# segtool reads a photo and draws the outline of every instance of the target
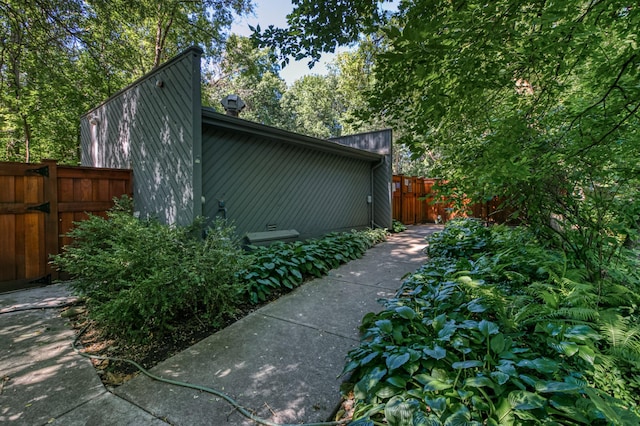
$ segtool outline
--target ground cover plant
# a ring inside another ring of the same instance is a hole
[[[638,318],[639,284],[633,256],[610,266],[608,275],[598,282],[589,281],[587,271],[563,252],[546,247],[525,229],[500,226],[486,228],[479,221],[455,220],[429,240],[430,261],[407,279],[394,298],[384,301],[384,310],[377,314],[369,314],[363,319],[361,345],[350,352],[343,374],[351,375],[343,390],[353,394],[355,400],[354,425],[468,425],[553,424],[557,425],[600,424],[640,424],[638,405],[640,392],[640,331]]]
[[[392,227],[390,231],[394,233],[399,233],[404,231],[407,229],[405,225],[401,222],[397,220],[394,219],[392,223]]]
[[[205,228],[203,219],[188,227],[176,227],[164,225],[153,219],[138,219],[132,215],[131,200],[125,197],[117,202],[106,218],[94,216],[78,224],[70,234],[74,242],[67,246],[62,254],[53,258],[54,265],[72,275],[71,288],[85,300],[86,311],[72,319],[78,328],[89,327],[82,337],[82,343],[89,352],[133,360],[148,368],[294,288],[310,278],[321,276],[342,263],[362,256],[367,249],[386,238],[385,229],[333,233],[317,239],[290,243],[277,243],[270,246],[242,248],[232,226],[218,220]],[[130,377],[134,370],[129,364],[93,360],[106,384],[115,385]]]
[[[244,290],[251,303],[260,303],[268,299],[272,293],[286,289],[292,289],[303,283],[306,278],[323,276],[330,270],[348,261],[359,258],[372,246],[386,239],[386,231],[381,229],[341,233],[330,233],[322,238],[291,243],[277,242],[269,246],[249,246],[250,251],[250,265],[242,275],[243,281],[246,286]]]

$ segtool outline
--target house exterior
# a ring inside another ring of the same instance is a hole
[[[219,113],[201,104],[201,50],[194,46],[157,68],[81,117],[81,162],[85,166],[134,169],[134,207],[143,216],[152,215],[169,224],[187,225],[200,215],[212,219],[222,215],[233,223],[240,236],[255,233],[275,233],[284,230],[294,230],[298,238],[311,238],[331,232],[375,226],[391,228],[391,130],[386,130],[330,140],[317,139]]]

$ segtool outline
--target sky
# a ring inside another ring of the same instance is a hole
[[[255,26],[259,24],[263,29],[271,25],[283,28],[287,26],[286,19],[286,15],[292,11],[293,7],[290,0],[254,0],[255,5],[255,9],[252,15],[237,19],[232,26],[231,32],[239,35],[250,36],[251,32],[248,25]],[[281,70],[280,75],[286,82],[290,86],[296,80],[304,75],[315,74],[324,75],[328,72],[327,68],[327,64],[331,62],[336,54],[324,54],[319,62],[310,70],[307,64],[310,60],[306,59],[299,61],[291,60],[285,68]],[[340,48],[335,51],[339,53],[347,50],[347,48]]]

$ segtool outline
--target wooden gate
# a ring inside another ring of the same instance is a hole
[[[425,178],[421,179],[422,187],[422,194],[421,198],[422,212],[421,223],[438,223],[438,217],[439,213],[438,209],[439,205],[435,204],[432,188],[436,181],[436,179],[431,179]]]
[[[404,225],[416,224],[416,207],[417,195],[416,191],[417,187],[417,177],[402,176],[402,221]]]
[[[422,213],[418,213],[417,203],[419,191],[418,184],[418,179],[414,177],[399,175],[394,175],[392,183],[392,213],[393,219],[401,222],[406,225],[417,224],[417,215]]]
[[[87,213],[102,214],[113,205],[112,199],[125,194],[132,195],[132,172],[128,170],[96,169],[83,167],[57,166],[56,161],[45,161],[41,164],[7,163],[0,162],[0,292],[38,286],[49,283],[57,276],[49,264],[49,255],[57,254],[66,241],[61,235],[65,234],[73,227],[73,222],[87,218]]]
[[[392,216],[393,220],[400,221],[402,220],[402,201],[401,180],[401,176],[397,175],[393,175],[392,180]]]
[[[47,261],[47,251],[45,235],[56,227],[55,216],[51,214],[51,199],[53,190],[48,167],[38,164],[4,163],[0,168],[0,236],[0,284],[0,291],[6,291],[50,278],[50,268]]]

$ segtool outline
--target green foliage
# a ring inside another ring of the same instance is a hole
[[[392,224],[392,228],[391,232],[396,233],[402,232],[406,230],[407,229],[405,225],[401,222],[394,219]]]
[[[372,87],[371,56],[376,47],[372,42],[362,43],[356,52],[346,52],[339,55],[334,62],[328,75],[303,76],[288,87],[279,75],[280,69],[273,49],[255,47],[248,38],[230,35],[220,62],[211,64],[205,71],[206,80],[203,90],[203,100],[221,113],[220,99],[231,93],[238,94],[247,104],[241,115],[244,119],[315,137],[324,138],[375,130],[387,127],[382,120],[358,119],[358,110],[366,107],[366,90]]]
[[[148,342],[171,332],[180,322],[198,318],[202,324],[217,325],[231,317],[241,304],[264,302],[274,290],[292,289],[308,278],[321,276],[342,263],[358,258],[370,247],[386,239],[386,231],[382,229],[330,234],[320,239],[288,244],[279,242],[267,247],[251,247],[249,254],[242,249],[232,227],[219,219],[209,228],[203,230],[201,219],[188,227],[166,226],[153,219],[141,220],[132,216],[132,200],[123,196],[107,214],[107,218],[93,216],[81,222],[67,235],[74,239],[60,255],[54,256],[52,264],[73,276],[71,286],[80,295],[86,297],[89,315],[108,332],[118,336],[125,341]]]
[[[319,277],[341,264],[362,256],[367,249],[386,239],[386,232],[383,228],[374,230],[354,231],[348,233],[333,233],[318,239],[289,243],[277,242],[268,246],[250,246],[251,252],[251,266],[241,274],[246,284],[246,295],[253,304],[265,301],[272,292],[297,287],[306,279],[312,277]]]
[[[384,45],[380,42],[383,38],[374,35],[360,39],[357,48],[337,54],[330,66],[331,75],[335,75],[335,103],[340,106],[338,118],[343,134],[352,134],[391,128],[384,114],[373,115],[368,107],[368,100],[369,92],[373,90],[375,85],[375,59],[377,54],[385,49]],[[394,139],[398,129],[394,127]]]
[[[38,1],[28,0],[7,0],[0,4],[0,143],[0,160],[34,162],[48,157],[67,163],[78,163],[78,119],[84,113],[178,52],[193,45],[200,45],[209,59],[218,57],[226,38],[223,33],[231,24],[234,14],[241,15],[252,11],[252,2],[248,0],[209,0],[194,2],[168,0],[161,3],[145,0],[136,1],[118,0],[107,1],[59,0]]]
[[[231,35],[227,41],[221,60],[210,65],[205,71],[205,83],[203,89],[203,102],[223,113],[220,101],[228,94],[238,94],[247,105],[241,114],[243,119],[281,128],[289,128],[290,118],[281,107],[280,102],[283,95],[287,90],[285,81],[278,74],[280,69],[275,56],[269,48],[257,49],[248,38],[235,35]]]
[[[459,220],[448,224],[443,232],[430,238],[431,260],[407,279],[394,298],[385,301],[382,313],[365,315],[362,327],[363,335],[361,345],[350,352],[343,374],[349,374],[356,401],[355,419],[385,421],[390,425],[443,424],[507,425],[546,424],[570,425],[583,424],[639,424],[638,395],[640,391],[640,340],[637,308],[640,297],[634,280],[610,281],[603,286],[585,281],[585,270],[567,269],[568,262],[561,253],[543,247],[524,229],[502,227],[484,228],[474,221]]]
[[[378,4],[386,0],[347,1],[337,0],[325,0],[320,8],[314,0],[296,0],[294,10],[287,17],[289,28],[276,28],[272,25],[263,30],[260,26],[253,28],[254,32],[253,38],[262,46],[277,47],[284,66],[288,63],[290,56],[298,60],[306,58],[312,58],[308,65],[312,66],[320,59],[322,52],[334,52],[336,47],[354,42],[363,31],[371,32],[381,22],[385,20],[386,14],[378,9]]]
[[[284,94],[281,100],[281,108],[291,114],[291,121],[289,130],[320,138],[325,138],[341,136],[342,128],[339,119],[343,109],[339,98],[336,93],[337,77],[333,75],[324,76],[316,75],[307,75],[295,81]]]
[[[429,238],[429,243],[427,247],[427,254],[433,257],[440,256],[460,258],[463,257],[470,257],[475,253],[481,253],[486,247],[489,240],[490,231],[480,220],[469,220],[456,218],[448,222],[446,228],[442,231],[435,234]]]
[[[77,80],[80,75],[71,62],[70,57],[75,54],[70,38],[81,31],[81,20],[82,2],[78,0],[38,2],[9,0],[0,5],[0,99],[0,161],[32,161],[46,156],[67,161],[77,156],[77,140],[68,134],[76,132],[78,118],[85,103],[86,93],[81,97],[78,89],[82,90]],[[60,101],[67,103],[66,108],[60,108]]]
[[[332,51],[337,43],[346,44],[357,41],[363,34],[380,38],[382,48],[371,57],[374,87],[367,91],[369,117],[377,117],[383,112],[389,125],[403,130],[400,141],[410,148],[413,158],[430,159],[428,169],[465,196],[478,201],[498,195],[505,198],[541,240],[559,242],[577,268],[585,268],[592,282],[609,275],[609,265],[619,261],[621,243],[637,232],[640,204],[637,196],[640,149],[640,88],[637,83],[640,74],[637,29],[640,25],[640,10],[623,0],[601,1],[572,0],[553,2],[530,0],[464,1],[420,0],[400,3],[391,17],[384,17],[376,0],[331,1],[319,9],[307,1],[297,2],[285,29],[268,28],[255,37],[287,54],[318,56],[318,52]]]
[[[74,239],[72,244],[67,246],[62,254],[54,257],[53,264],[73,276],[72,288],[87,299],[89,315],[107,330],[129,341],[148,341],[167,333],[186,318],[199,318],[203,323],[218,324],[234,312],[238,302],[241,286],[237,276],[239,271],[246,267],[246,261],[232,228],[219,221],[202,236],[203,229],[197,222],[191,227],[171,227],[152,220],[140,220],[132,216],[124,199],[104,218],[93,216],[77,225],[68,235]]]

